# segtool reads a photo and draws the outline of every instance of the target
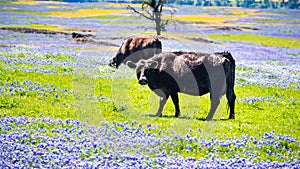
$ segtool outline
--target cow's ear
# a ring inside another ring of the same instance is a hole
[[[158,63],[159,62],[155,61],[151,63],[150,67],[153,68],[157,68],[158,67]]]
[[[131,61],[127,61],[126,64],[129,68],[135,69],[137,65],[137,64]]]

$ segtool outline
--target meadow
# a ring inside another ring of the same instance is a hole
[[[122,65],[118,70],[108,66],[109,61],[115,54],[125,38],[135,36],[148,36],[155,35],[154,24],[138,16],[126,9],[126,4],[94,3],[72,3],[33,1],[0,2],[0,160],[0,168],[300,168],[300,67],[300,10],[249,9],[228,7],[204,7],[176,6],[176,12],[161,38],[163,45],[163,51],[192,51],[211,52],[230,51],[236,61],[236,119],[228,120],[226,102],[224,98],[212,121],[205,121],[210,105],[209,95],[198,97],[180,94],[181,117],[175,118],[174,108],[170,99],[166,104],[162,117],[154,117],[160,99],[146,86],[139,86],[134,71]],[[90,41],[72,38],[71,32],[94,35]],[[166,13],[164,18],[172,18]]]

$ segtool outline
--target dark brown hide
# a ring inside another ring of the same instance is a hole
[[[204,53],[182,52],[175,52],[171,53],[162,53],[147,60],[141,60],[136,64],[137,70],[137,76],[139,83],[143,85],[148,84],[149,88],[157,94],[160,98],[160,106],[157,112],[157,116],[161,116],[163,108],[169,96],[171,97],[175,106],[175,116],[179,116],[180,113],[178,97],[178,93],[183,93],[191,95],[201,96],[210,92],[211,105],[207,120],[211,120],[220,102],[220,98],[225,94],[226,94],[230,111],[229,119],[234,119],[234,106],[236,97],[234,91],[235,69],[235,62],[231,54],[227,52],[208,54]]]
[[[110,60],[110,64],[108,65],[118,68],[119,65],[128,61],[130,61],[136,63],[140,60],[143,59],[148,59],[152,57],[156,54],[157,54],[161,53],[162,47],[161,41],[157,38],[141,37],[132,37],[134,38],[129,38],[125,40],[119,49],[115,57]]]

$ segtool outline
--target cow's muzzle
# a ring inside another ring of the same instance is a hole
[[[108,65],[115,68],[118,68],[118,66],[115,60],[112,59],[112,61],[111,59]]]
[[[148,82],[147,78],[144,76],[142,77],[140,77],[140,79],[138,81],[140,85],[146,85]]]

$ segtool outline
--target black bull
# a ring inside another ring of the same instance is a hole
[[[163,108],[170,95],[175,107],[175,115],[176,117],[180,116],[180,110],[179,106],[178,93],[183,93],[191,95],[200,96],[210,93],[211,104],[209,113],[206,120],[210,120],[212,119],[217,108],[220,103],[220,99],[225,93],[227,98],[230,110],[229,119],[234,119],[234,109],[236,96],[234,92],[235,70],[235,61],[230,53],[226,52],[210,54],[187,52],[176,52],[172,53],[163,53],[156,55],[149,59],[145,60],[141,60],[136,63],[130,61],[126,64],[130,67],[135,67],[137,72],[137,77],[141,85],[145,85],[148,84],[149,88],[160,97],[160,103],[159,108],[156,114],[158,116],[162,115]]]

